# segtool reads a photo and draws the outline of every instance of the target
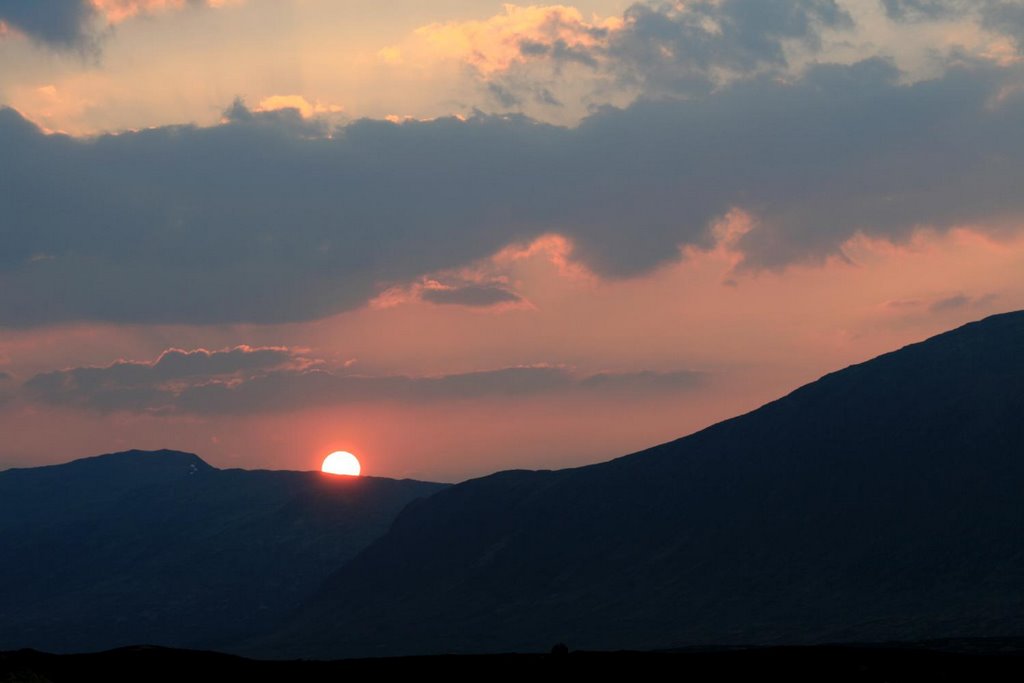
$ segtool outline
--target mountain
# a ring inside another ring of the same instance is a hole
[[[546,650],[559,641],[581,649],[662,648],[704,644],[906,640],[940,637],[1024,634],[1024,312],[995,316],[827,376],[761,408],[675,441],[598,465],[558,471],[507,471],[453,486],[403,511],[388,532],[332,576],[293,621],[271,640],[251,644],[275,655],[336,656]]]
[[[223,470],[212,467],[193,454],[171,451],[130,451],[77,460],[63,465],[0,471],[0,649],[28,647],[57,651],[85,651],[142,643],[210,648],[267,629],[308,598],[328,574],[384,532],[400,510],[413,500],[440,490],[446,485],[407,480],[335,477],[313,472]]]

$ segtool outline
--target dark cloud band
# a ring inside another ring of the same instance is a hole
[[[546,125],[522,117],[484,116],[396,124],[366,119],[332,131],[289,110],[259,114],[236,106],[228,123],[208,128],[177,126],[84,139],[45,134],[10,109],[0,109],[0,242],[0,325],[29,326],[80,320],[144,323],[284,322],[315,319],[361,306],[384,287],[473,262],[509,245],[553,232],[570,238],[575,257],[603,277],[631,277],[678,258],[680,246],[711,247],[714,222],[736,206],[753,214],[755,225],[739,242],[746,268],[773,268],[826,258],[858,231],[899,242],[920,226],[1015,225],[1024,207],[1024,142],[1018,132],[1024,111],[1020,69],[973,63],[952,68],[940,78],[906,86],[885,60],[871,60],[848,66],[823,65],[788,83],[768,77],[742,81],[701,98],[639,102],[625,109],[603,109],[572,129]]]
[[[42,44],[59,49],[81,49],[91,45],[95,39],[92,29],[96,14],[94,7],[88,0],[0,0],[0,20]]]
[[[238,414],[292,410],[318,406],[381,401],[420,402],[538,395],[571,392],[588,396],[659,395],[702,387],[706,374],[695,371],[618,373],[604,373],[580,378],[561,367],[539,366],[513,367],[485,371],[424,377],[403,376],[364,376],[329,370],[320,364],[283,349],[238,348],[226,351],[168,351],[152,363],[123,361],[104,367],[81,367],[38,374],[26,381],[16,393],[24,399],[38,403],[78,408],[104,413],[121,411],[163,414]]]

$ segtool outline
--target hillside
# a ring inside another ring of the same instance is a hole
[[[956,636],[1006,636],[1024,631],[1024,312],[992,317],[827,376],[757,410],[675,441],[599,465],[559,471],[508,471],[456,485],[403,512],[389,532],[334,575],[296,618],[270,642],[249,643],[264,653],[326,657],[459,652],[543,651],[559,640],[586,649],[655,648],[716,643],[792,643],[903,640]]]
[[[171,451],[129,451],[44,467],[0,471],[0,649],[27,647],[58,651],[86,651],[140,643],[211,648],[270,627],[310,596],[327,575],[384,532],[397,514],[408,502],[441,489],[445,485],[405,480],[333,477],[314,472],[225,470],[213,468],[195,455]]]

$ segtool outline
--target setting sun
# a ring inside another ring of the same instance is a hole
[[[344,451],[335,451],[328,455],[324,460],[322,466],[322,472],[336,475],[359,476],[361,471],[361,466],[359,460],[351,453]]]

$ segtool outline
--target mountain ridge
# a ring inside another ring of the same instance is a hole
[[[287,655],[352,656],[544,649],[560,639],[587,648],[649,648],[712,643],[759,643],[994,635],[1024,628],[1024,549],[1024,513],[1015,502],[1024,484],[1024,356],[1024,312],[993,316],[829,374],[755,410],[674,441],[599,464],[567,470],[503,472],[452,486],[400,514],[388,532],[333,575],[296,620],[265,646]]]
[[[0,472],[0,544],[11,561],[0,564],[0,649],[28,646],[65,652],[101,649],[144,642],[172,646],[215,647],[251,632],[267,630],[314,591],[324,576],[386,530],[399,510],[414,499],[444,488],[444,484],[371,477],[338,477],[300,471],[217,469],[190,452],[137,450],[101,455],[38,468],[15,468]]]

